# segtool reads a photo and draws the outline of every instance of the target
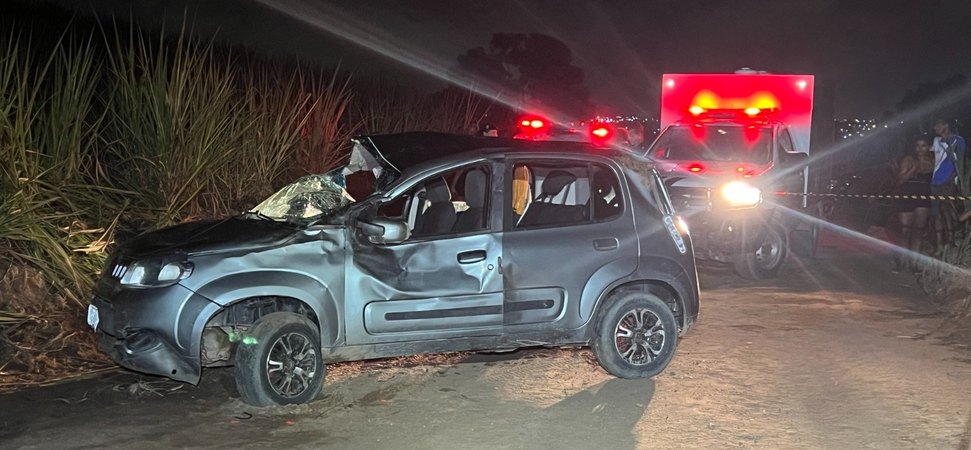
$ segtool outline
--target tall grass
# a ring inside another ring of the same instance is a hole
[[[244,128],[239,136],[240,142],[231,149],[232,154],[227,164],[212,175],[203,202],[212,213],[236,212],[248,209],[273,192],[293,162],[296,144],[308,119],[308,109],[313,107],[312,98],[302,92],[299,74],[293,72],[248,66],[240,80],[242,100],[238,115],[250,125]]]
[[[0,174],[0,258],[28,262],[52,275],[50,282],[80,304],[79,293],[91,285],[93,276],[103,263],[103,252],[91,251],[104,236],[104,230],[88,225],[98,219],[99,210],[89,207],[99,198],[99,188],[88,183],[89,173],[94,167],[94,153],[100,118],[94,111],[94,93],[99,82],[98,71],[93,60],[94,51],[90,41],[68,45],[58,44],[46,59],[38,60],[17,35],[10,35],[3,44],[4,52],[0,65],[0,157],[5,163]]]
[[[316,173],[323,173],[341,164],[347,154],[347,145],[349,138],[359,130],[359,124],[348,121],[347,114],[352,98],[350,77],[341,77],[336,71],[329,76],[321,71],[310,70],[300,73],[300,84],[305,95],[312,99],[312,103],[306,108],[307,118],[301,131],[297,147],[297,174]]]
[[[235,75],[226,64],[215,64],[211,47],[181,37],[173,43],[162,41],[152,46],[142,34],[134,34],[130,45],[108,52],[108,74],[112,83],[106,105],[108,117],[106,131],[109,165],[112,169],[111,184],[119,189],[138,193],[131,199],[132,214],[151,227],[167,226],[193,216],[202,215],[200,196],[211,184],[211,177],[230,161],[243,133],[249,126],[249,117],[239,114],[242,102],[235,93]]]

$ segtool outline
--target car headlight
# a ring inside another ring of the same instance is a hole
[[[193,267],[192,263],[182,260],[175,261],[158,259],[148,259],[135,262],[129,265],[120,281],[122,285],[134,287],[158,287],[171,285],[176,283],[181,280],[186,278],[192,273]]]
[[[728,206],[735,208],[745,208],[758,206],[762,200],[762,194],[760,189],[742,181],[734,181],[728,183],[721,188],[721,196],[728,204]]]

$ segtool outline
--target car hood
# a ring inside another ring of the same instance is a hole
[[[119,247],[119,251],[129,257],[140,257],[173,252],[196,253],[262,247],[280,243],[292,237],[298,229],[297,225],[267,220],[232,217],[227,219],[198,221],[190,222],[142,234],[129,241],[125,242]]]

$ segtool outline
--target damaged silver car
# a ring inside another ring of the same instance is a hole
[[[216,221],[192,222],[145,234],[120,245],[105,267],[89,309],[88,322],[97,331],[102,349],[123,367],[197,384],[203,367],[233,365],[242,400],[255,405],[302,403],[318,397],[325,376],[325,363],[435,352],[510,349],[527,346],[591,346],[600,364],[611,374],[626,378],[651,377],[663,371],[673,356],[679,335],[693,325],[698,313],[698,284],[688,229],[674,213],[665,189],[652,165],[629,154],[579,143],[520,141],[429,133],[356,137],[348,166],[328,174],[301,178],[242,215]]]

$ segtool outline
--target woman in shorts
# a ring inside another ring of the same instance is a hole
[[[931,193],[930,184],[935,164],[934,154],[931,150],[931,142],[929,138],[922,136],[916,139],[914,143],[914,150],[903,157],[899,163],[896,180],[897,184],[897,194],[902,197],[896,200],[895,209],[901,225],[902,237],[902,244],[910,251],[911,258],[901,258],[899,253],[894,259],[894,271],[904,268],[904,261],[913,260],[912,256],[920,253],[931,211],[931,202],[928,197]],[[910,269],[916,268],[911,264]]]

